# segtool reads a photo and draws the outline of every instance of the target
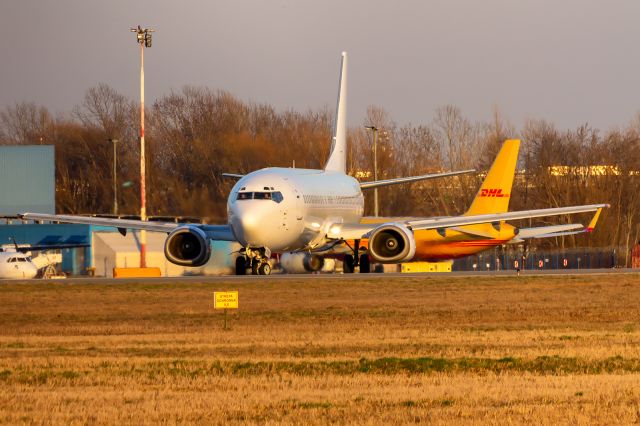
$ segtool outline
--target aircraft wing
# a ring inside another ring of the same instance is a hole
[[[330,226],[326,236],[331,239],[348,240],[353,240],[366,238],[371,231],[377,227],[383,225],[383,223],[359,224],[352,224],[341,223]]]
[[[597,211],[610,206],[607,204],[596,204],[589,205],[541,209],[511,212],[451,217],[413,220],[406,223],[410,227],[415,230],[422,229],[429,229],[448,228],[460,226],[484,223],[489,223],[530,218],[554,216],[587,212]]]
[[[581,224],[565,224],[567,225],[562,225],[544,226],[528,228],[520,228],[517,237],[517,239],[521,240],[533,238],[541,238],[546,236],[551,235],[555,236],[555,234],[568,232],[569,231],[574,231],[578,229],[584,229],[584,226]]]
[[[170,232],[180,225],[176,223],[145,221],[126,219],[117,219],[87,216],[65,215],[58,215],[34,213],[24,213],[19,216],[25,219],[36,220],[41,220],[57,222],[102,226],[113,227],[121,229],[131,229],[152,231],[159,232]]]
[[[514,243],[522,242],[526,239],[543,238],[550,238],[592,232],[595,227],[600,215],[602,208],[598,209],[587,227],[585,227],[581,224],[572,224],[524,228],[519,229],[518,236],[509,242]]]
[[[37,245],[21,246],[19,244],[15,251],[24,252],[38,251],[55,250],[77,248],[89,247],[89,244],[85,243],[70,243],[66,244],[62,243],[60,244],[41,244]]]
[[[168,233],[181,226],[189,225],[197,227],[205,231],[211,239],[225,241],[236,241],[231,230],[229,225],[212,225],[165,222],[144,221],[127,219],[117,219],[97,217],[68,215],[58,215],[34,213],[24,213],[19,216],[25,219],[80,224],[113,227],[117,228],[121,234],[125,235],[127,229],[142,230]]]
[[[596,211],[596,214],[587,228],[587,232],[593,229],[601,210],[610,206],[606,204],[588,205],[522,211],[501,213],[463,216],[404,220],[396,221],[415,230],[419,230],[447,228],[455,228],[467,225],[486,223],[493,223],[512,220],[562,215]],[[370,232],[384,223],[372,223],[370,224],[335,224],[329,227],[327,237],[333,239],[342,239],[346,240],[367,238]],[[552,230],[546,227],[545,234],[568,230],[570,228]],[[574,224],[570,229],[576,229]]]
[[[458,171],[450,172],[440,173],[409,177],[399,178],[390,179],[367,182],[360,182],[361,189],[370,189],[383,186],[386,186],[425,180],[440,178],[444,177],[453,176],[475,172],[475,170],[471,169],[469,170]]]

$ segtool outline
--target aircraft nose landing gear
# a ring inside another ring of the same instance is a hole
[[[248,270],[251,270],[251,275],[269,275],[271,272],[271,267],[268,261],[271,255],[269,248],[261,248],[257,249],[245,248],[236,259],[235,270],[236,275],[246,275]]]

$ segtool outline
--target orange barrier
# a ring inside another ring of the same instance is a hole
[[[138,278],[157,277],[161,277],[161,272],[160,268],[154,267],[149,267],[145,268],[113,268],[113,278]]]

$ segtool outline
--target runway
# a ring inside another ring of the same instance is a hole
[[[239,276],[232,275],[204,276],[195,275],[189,276],[150,278],[128,278],[90,277],[86,276],[47,280],[39,279],[19,280],[0,280],[0,286],[4,283],[18,283],[33,284],[47,282],[77,284],[83,283],[116,284],[145,283],[183,283],[196,282],[200,283],[233,282],[277,282],[294,280],[298,281],[315,280],[357,281],[384,280],[392,279],[397,280],[408,279],[406,280],[454,277],[517,277],[516,270],[503,270],[501,271],[457,271],[445,273],[396,273],[344,274],[340,273],[330,274],[274,274],[267,276],[255,276],[251,275]],[[612,269],[577,269],[520,271],[520,277],[560,276],[580,276],[617,275],[640,274],[640,270],[629,268],[616,268]]]

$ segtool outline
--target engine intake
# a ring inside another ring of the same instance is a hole
[[[170,233],[165,242],[164,250],[166,258],[171,262],[178,265],[195,267],[204,265],[209,260],[211,253],[210,239],[202,229],[194,226],[183,226],[177,228]]]
[[[406,225],[399,223],[392,223],[380,226],[372,231],[369,237],[369,253],[374,261],[384,263],[393,263],[407,261],[411,260],[415,256],[416,246],[415,239],[412,231]]]

